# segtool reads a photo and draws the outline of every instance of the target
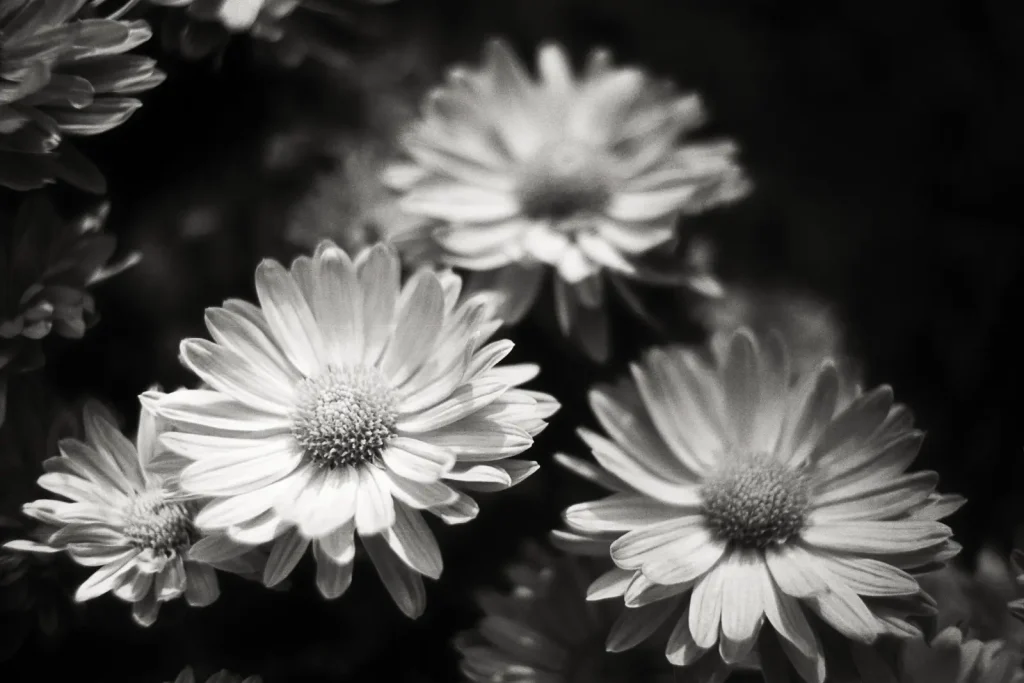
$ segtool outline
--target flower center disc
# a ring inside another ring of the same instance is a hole
[[[571,142],[559,142],[540,151],[537,156],[524,167],[519,180],[519,197],[525,214],[531,218],[540,219],[562,220],[578,214],[602,211],[611,196],[610,182],[604,161],[600,154],[585,146]]]
[[[705,481],[702,487],[703,501],[702,509],[707,525],[723,539],[748,548],[764,548],[773,544],[783,543],[803,529],[809,505],[809,494],[806,479],[799,473],[789,469],[765,453],[736,457],[714,476]]]
[[[125,510],[126,523],[123,532],[135,548],[150,548],[158,553],[169,557],[188,548],[197,536],[188,504],[167,502],[162,492],[151,490],[134,498]]]
[[[358,366],[341,368],[331,367],[317,377],[304,380],[298,389],[298,406],[293,418],[292,434],[309,459],[320,466],[332,469],[344,465],[356,465],[378,459],[389,441],[395,435],[397,415],[394,394],[379,371],[371,367]]]

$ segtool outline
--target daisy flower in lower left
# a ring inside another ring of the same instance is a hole
[[[137,439],[134,445],[121,433],[111,415],[99,404],[91,401],[84,409],[85,441],[64,438],[59,444],[61,455],[46,460],[38,485],[69,500],[40,499],[23,505],[23,512],[53,531],[42,542],[22,540],[7,542],[6,547],[26,552],[47,553],[66,551],[78,564],[98,569],[78,587],[74,599],[81,603],[110,592],[132,605],[133,620],[147,627],[156,621],[160,604],[183,595],[191,606],[206,606],[220,595],[214,568],[245,574],[257,571],[250,549],[217,535],[201,536],[193,523],[197,503],[180,492],[171,476],[177,456],[161,453],[158,446],[159,424],[147,405],[158,397],[158,392],[148,392],[139,398],[143,405]]]

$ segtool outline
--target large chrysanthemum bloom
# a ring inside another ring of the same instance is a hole
[[[512,324],[532,306],[547,271],[553,268],[556,311],[563,332],[573,335],[593,358],[607,357],[607,322],[603,312],[605,277],[628,297],[626,285],[633,280],[678,284],[690,280],[690,274],[653,266],[656,260],[664,260],[675,245],[677,216],[681,213],[694,213],[742,195],[747,187],[734,160],[733,143],[679,144],[679,137],[702,121],[701,107],[697,96],[680,96],[669,83],[655,82],[637,68],[612,68],[607,52],[594,52],[581,75],[574,75],[564,50],[551,44],[539,50],[540,81],[532,79],[512,51],[501,41],[490,42],[482,70],[452,69],[447,83],[429,95],[422,119],[412,125],[401,141],[409,160],[394,164],[386,173],[387,184],[403,195],[401,205],[406,212],[435,221],[431,237],[437,243],[444,263],[475,272],[469,287],[493,290],[501,295],[500,317]]]
[[[77,17],[87,0],[0,0],[0,185],[17,190],[35,189],[59,178],[92,192],[103,193],[106,187],[101,171],[64,140],[64,136],[87,136],[106,132],[127,120],[142,103],[133,96],[154,87],[164,80],[164,74],[155,68],[155,60],[126,53],[152,37],[146,22],[95,18],[84,19]]]
[[[632,683],[637,680],[655,683],[673,683],[673,672],[659,652],[639,649],[631,653],[608,653],[604,645],[605,638],[622,607],[586,601],[587,585],[603,572],[607,558],[602,562],[568,556],[557,557],[532,544],[519,560],[506,571],[513,587],[505,595],[492,590],[481,594],[478,601],[485,615],[478,627],[458,635],[456,646],[463,656],[461,670],[467,679],[476,683],[492,683],[496,681],[543,681],[547,683]]]
[[[52,333],[68,338],[80,338],[98,319],[94,301],[87,288],[122,271],[138,261],[138,254],[132,254],[117,262],[109,262],[115,250],[115,237],[101,232],[106,212],[104,208],[77,221],[66,221],[59,217],[42,194],[31,194],[20,203],[17,213],[1,226],[6,239],[0,244],[0,425],[4,421],[7,379],[11,373],[38,368],[44,360],[38,341]]]
[[[225,670],[222,670],[213,674],[206,679],[206,683],[261,683],[262,679],[258,676],[253,676],[243,677]],[[194,672],[191,667],[185,667],[179,674],[172,683],[196,683],[197,680]]]
[[[181,473],[181,484],[188,491],[217,498],[197,516],[199,526],[224,530],[241,543],[274,543],[263,580],[272,587],[288,575],[311,544],[317,563],[317,587],[326,598],[338,597],[350,586],[356,531],[385,584],[404,614],[417,617],[425,607],[422,574],[437,579],[443,567],[439,548],[421,513],[427,510],[449,524],[473,520],[479,507],[464,491],[504,490],[534,472],[537,464],[509,458],[528,449],[558,404],[548,395],[516,388],[537,374],[535,365],[497,366],[514,345],[508,340],[485,343],[501,323],[492,318],[492,301],[484,294],[458,303],[461,281],[456,275],[420,270],[402,287],[397,254],[382,245],[363,251],[354,262],[333,243],[323,242],[312,257],[298,257],[289,271],[275,261],[265,260],[255,271],[259,307],[235,299],[207,312],[207,325],[215,341],[188,339],[181,344],[181,359],[211,388],[173,392],[161,402],[160,413],[181,428],[163,438],[168,447],[196,461]]]
[[[609,635],[609,647],[623,650],[643,641],[664,623],[674,624],[665,650],[669,661],[718,682],[749,655],[784,656],[803,680],[822,683],[827,668],[818,633],[824,629],[854,643],[872,643],[883,633],[905,638],[920,632],[908,617],[933,613],[933,607],[911,572],[939,567],[958,551],[949,528],[936,520],[955,510],[962,501],[933,493],[938,478],[934,472],[905,473],[920,448],[922,433],[912,429],[909,411],[894,403],[890,387],[844,396],[835,366],[826,360],[815,371],[791,382],[787,349],[776,334],[759,343],[744,330],[734,334],[723,362],[710,363],[683,348],[655,348],[633,367],[631,379],[591,392],[591,405],[608,437],[580,429],[609,485],[621,491],[606,498],[569,507],[564,517],[578,539],[566,547],[606,544],[617,567],[591,584],[589,599],[623,598],[629,608]]]
[[[184,595],[190,606],[206,606],[220,595],[214,568],[250,575],[258,570],[248,556],[250,549],[219,535],[201,536],[194,524],[195,503],[179,491],[171,475],[178,466],[177,456],[162,453],[158,441],[160,426],[151,408],[143,407],[136,445],[123,436],[107,412],[92,402],[84,410],[85,442],[68,438],[60,442],[61,455],[44,462],[45,473],[37,480],[40,487],[70,500],[44,499],[25,504],[23,513],[57,530],[42,543],[26,540],[6,543],[6,547],[27,552],[50,553],[60,549],[81,565],[99,568],[76,590],[75,599],[80,603],[110,592],[132,605],[132,617],[142,626],[154,624],[161,604]],[[157,391],[142,396],[144,406],[159,399]]]
[[[220,53],[233,35],[246,33],[268,45],[277,60],[286,65],[296,65],[309,55],[332,66],[351,66],[350,48],[353,41],[368,38],[373,32],[367,25],[367,12],[372,12],[372,6],[390,4],[394,0],[150,0],[153,4],[174,7],[187,8],[186,12],[166,17],[162,38],[165,45],[173,46],[186,58],[197,59]]]
[[[958,628],[950,627],[940,632],[929,644],[921,639],[913,639],[904,643],[900,657],[898,675],[887,678],[874,671],[873,683],[1024,683],[1024,672],[1021,668],[1021,656],[1006,647],[1004,643],[998,640],[986,642],[965,638]]]

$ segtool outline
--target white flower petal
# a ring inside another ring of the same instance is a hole
[[[263,581],[266,586],[272,587],[278,584],[288,577],[305,553],[309,545],[309,540],[301,535],[296,529],[292,529],[277,539],[272,547],[263,575]]]
[[[364,342],[363,315],[363,293],[358,280],[354,264],[346,253],[333,244],[318,253],[314,260],[312,309],[322,335],[327,358],[336,365],[350,364],[353,358],[362,358]]]
[[[291,274],[275,261],[263,260],[256,269],[256,291],[268,325],[274,336],[275,340],[295,367],[306,376],[315,376],[322,366],[325,356],[322,337],[308,302]]]
[[[388,468],[404,478],[425,483],[437,481],[450,471],[456,462],[456,455],[451,451],[416,439],[398,436],[392,439],[382,454],[384,463]]]
[[[420,574],[409,568],[398,558],[393,553],[384,538],[380,536],[363,537],[363,544],[377,572],[389,593],[401,611],[410,618],[419,618],[426,606],[426,598],[424,585]]]
[[[396,556],[412,569],[433,579],[438,579],[442,573],[443,565],[440,549],[434,536],[419,513],[400,503],[395,506],[395,523],[384,534],[389,546]]]
[[[356,501],[355,516],[355,523],[361,537],[376,534],[380,534],[395,523],[395,512],[393,500],[391,496],[391,485],[387,476],[374,466],[363,466],[358,469],[359,483]]]
[[[276,375],[265,370],[229,348],[204,339],[186,339],[179,345],[182,362],[212,388],[222,392],[247,405],[269,414],[287,416],[294,399],[293,386]]]

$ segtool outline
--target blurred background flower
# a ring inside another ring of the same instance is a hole
[[[261,683],[262,679],[258,676],[253,676],[243,677],[225,670],[222,670],[213,674],[206,679],[206,683]],[[197,679],[192,667],[185,667],[174,680],[173,683],[197,683]]]
[[[956,625],[968,638],[984,641],[1001,640],[1015,651],[1024,653],[1024,624],[1015,619],[1006,605],[1019,594],[1014,571],[1007,559],[991,547],[984,547],[970,563],[966,558],[960,558],[943,569],[921,576],[919,580],[922,586],[936,601],[938,608],[936,627],[940,630]]]
[[[246,33],[257,39],[279,63],[288,66],[296,66],[308,56],[336,68],[349,68],[353,67],[352,52],[366,49],[367,44],[380,39],[387,26],[383,7],[397,0],[147,0],[153,4],[184,9],[163,16],[162,37],[164,45],[190,59],[198,59],[222,53],[233,35]]]
[[[86,0],[3,0],[0,4],[0,185],[16,190],[30,190],[60,179],[94,193],[104,193],[106,186],[102,171],[65,140],[63,136],[92,136],[122,125],[142,103],[133,96],[156,87],[164,78],[152,58],[126,54],[152,37],[149,27],[144,21],[124,21],[100,18],[79,18]]]
[[[117,274],[137,262],[138,254],[131,254],[117,261],[111,261],[116,248],[115,237],[102,231],[108,209],[105,205],[72,221],[62,219],[43,194],[34,193],[21,200],[16,211],[1,218],[4,230],[0,244],[0,401],[0,425],[4,422],[8,379],[12,374],[37,369],[44,361],[40,341],[51,333],[71,339],[80,338],[99,318],[89,287]]]
[[[606,636],[624,607],[587,599],[587,587],[608,568],[608,560],[557,555],[545,550],[538,544],[530,543],[505,573],[511,587],[506,592],[483,591],[476,600],[485,615],[477,627],[458,636],[454,644],[462,655],[461,671],[467,679],[476,683],[492,683],[496,681],[543,681],[547,683],[631,683],[638,681],[653,683],[670,683],[674,680],[673,669],[657,649],[641,648],[625,653],[611,653],[605,647]]]
[[[401,196],[401,210],[424,219],[420,239],[436,244],[438,262],[470,271],[467,289],[492,291],[499,296],[499,317],[512,325],[531,309],[549,273],[553,272],[555,310],[560,329],[594,359],[603,362],[609,355],[609,334],[604,291],[609,282],[628,298],[630,281],[693,286],[701,284],[670,251],[677,242],[676,223],[679,214],[695,214],[743,196],[749,188],[735,160],[736,146],[728,141],[705,143],[679,140],[703,123],[704,111],[697,95],[680,95],[670,82],[655,79],[639,68],[613,67],[607,50],[592,51],[578,77],[565,50],[557,44],[543,44],[537,52],[539,79],[535,81],[506,41],[491,40],[479,69],[457,66],[449,69],[446,82],[426,96],[422,116],[398,138],[406,159],[388,166],[384,181]]]
[[[1021,654],[1008,648],[1000,641],[982,641],[967,637],[954,626],[945,629],[929,642],[919,639],[906,642],[903,647],[899,668],[898,683],[1019,683],[1024,680],[1024,673],[1021,669]]]
[[[0,662],[7,660],[17,652],[27,640],[34,639],[42,649],[53,648],[79,615],[72,599],[73,585],[80,573],[66,558],[53,554],[29,554],[3,546],[7,541],[28,538],[42,543],[54,529],[36,525],[22,515],[21,506],[33,496],[34,481],[42,472],[42,462],[56,453],[59,439],[78,436],[81,432],[81,423],[76,411],[57,396],[40,375],[23,375],[14,380],[12,389],[19,399],[10,405],[8,419],[0,428]]]

